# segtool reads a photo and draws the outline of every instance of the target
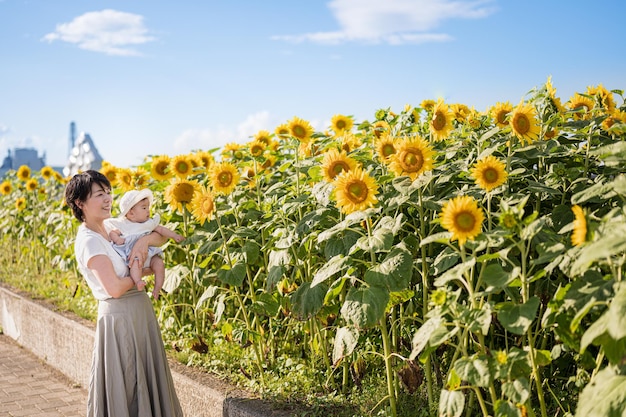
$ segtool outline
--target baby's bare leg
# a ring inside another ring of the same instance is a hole
[[[138,291],[143,291],[146,285],[146,282],[142,280],[142,268],[137,259],[134,259],[130,266],[130,275],[136,286]]]
[[[155,284],[152,292],[154,300],[158,299],[159,295],[164,283],[165,269],[164,263],[162,258],[158,256],[153,256],[150,263],[150,267],[154,273],[154,278]]]

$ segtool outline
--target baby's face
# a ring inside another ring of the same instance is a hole
[[[140,201],[131,208],[126,215],[126,216],[130,221],[138,223],[142,223],[146,221],[150,218],[150,204],[148,199],[144,197],[144,199]]]

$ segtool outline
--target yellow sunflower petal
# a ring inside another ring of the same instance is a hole
[[[452,233],[452,240],[458,240],[462,246],[468,239],[472,240],[481,233],[482,223],[484,219],[484,215],[482,209],[478,207],[477,201],[469,196],[458,196],[447,202],[443,205],[440,217],[442,226],[447,230]]]
[[[377,197],[378,187],[376,181],[360,168],[356,168],[352,170],[343,172],[333,183],[335,187],[334,194],[338,207],[343,213],[347,214],[373,207],[378,201]]]

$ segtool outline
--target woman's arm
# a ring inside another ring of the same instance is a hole
[[[129,260],[136,258],[139,260],[139,264],[142,266],[147,258],[149,246],[160,246],[167,242],[167,238],[157,232],[153,232],[149,234],[140,238],[134,243],[130,253]]]
[[[118,298],[136,285],[129,276],[119,278],[114,271],[113,265],[109,257],[105,255],[96,255],[89,259],[87,266],[91,270],[102,285],[107,293],[114,298]]]

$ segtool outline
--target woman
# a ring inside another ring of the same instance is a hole
[[[90,382],[88,393],[88,417],[147,417],[151,416],[178,417],[183,415],[174,387],[158,324],[152,305],[146,292],[137,290],[124,259],[114,250],[104,225],[104,220],[111,217],[112,196],[110,183],[104,175],[94,170],[89,170],[72,177],[65,189],[65,200],[76,218],[81,222],[75,240],[75,253],[79,269],[99,304]],[[142,265],[146,258],[149,246],[161,246],[167,239],[157,233],[152,233],[136,241],[130,256]],[[145,269],[146,275],[152,271]]]

